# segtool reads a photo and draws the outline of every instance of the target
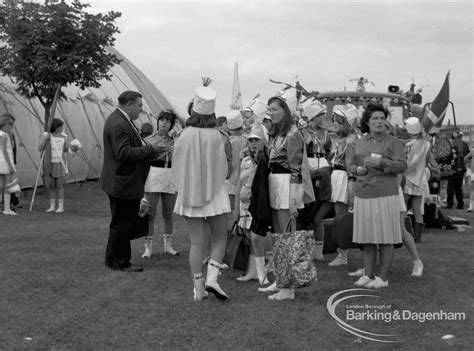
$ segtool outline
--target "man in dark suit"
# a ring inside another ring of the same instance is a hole
[[[464,176],[466,169],[464,157],[470,153],[469,146],[467,143],[462,140],[463,133],[453,132],[452,137],[452,141],[453,147],[456,151],[457,157],[454,166],[458,174],[455,178],[448,179],[447,192],[447,208],[453,208],[453,198],[455,194],[457,203],[457,209],[464,209],[463,192],[462,188]]]
[[[107,193],[109,198],[112,217],[109,228],[109,236],[105,256],[105,265],[113,270],[134,271],[143,271],[143,267],[131,266],[131,249],[130,240],[137,229],[138,215],[140,207],[140,201],[144,194],[144,186],[150,167],[149,161],[162,153],[170,150],[170,146],[147,145],[140,136],[140,132],[133,123],[142,111],[142,94],[132,91],[124,91],[118,98],[119,107],[106,119],[103,132],[104,152],[104,160],[99,185]]]

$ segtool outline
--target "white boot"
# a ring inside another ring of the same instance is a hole
[[[270,283],[266,277],[265,262],[265,257],[261,256],[263,257],[255,257],[255,261],[257,274],[259,281],[260,285],[265,285]]]
[[[202,274],[203,273],[195,273],[197,274],[193,274],[193,287],[194,285],[193,292],[194,296],[193,298],[195,302],[197,302],[201,301],[205,298],[207,297],[207,293],[204,288],[203,280],[204,278]]]
[[[145,251],[143,255],[141,256],[144,258],[149,258],[152,256],[153,238],[154,237],[148,236],[145,238],[144,246],[145,244]]]
[[[56,211],[56,213],[63,213],[64,211],[64,200],[62,199],[58,199],[58,207]]]
[[[318,241],[314,242],[316,243],[315,247],[314,256],[313,258],[319,261],[324,261],[323,246],[324,242],[322,241]]]
[[[48,212],[54,212],[55,210],[55,199],[50,199],[49,201],[50,203],[50,207],[45,211]]]
[[[177,255],[179,255],[179,252],[175,250],[174,249],[172,246],[172,234],[163,234],[164,249],[164,253],[167,253],[174,256]]]
[[[206,291],[215,295],[217,299],[222,300],[227,300],[228,298],[227,294],[221,289],[217,281],[221,265],[217,262],[210,258],[207,268],[207,274],[205,286]]]
[[[249,255],[249,259],[248,264],[247,271],[245,275],[237,278],[237,281],[246,282],[253,280],[257,280],[258,278],[256,267],[255,255]]]
[[[4,209],[3,214],[6,215],[18,215],[16,212],[12,211],[10,207],[11,201],[11,194],[9,193],[4,193]]]
[[[413,270],[411,274],[413,276],[417,277],[421,277],[423,273],[423,268],[424,268],[423,264],[421,260],[419,260],[413,262]]]
[[[330,266],[336,266],[347,265],[348,263],[347,255],[348,251],[348,249],[343,249],[337,248],[338,254],[336,258],[327,265]]]
[[[271,300],[278,300],[295,299],[295,290],[293,289],[280,289],[277,293],[268,297]]]

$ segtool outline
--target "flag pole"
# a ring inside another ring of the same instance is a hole
[[[47,125],[46,131],[50,132],[52,123],[55,113],[58,100],[59,99],[60,91],[61,86],[58,84],[56,88],[55,94],[53,100]],[[32,210],[33,205],[39,180],[39,178],[43,165],[45,153],[46,148],[44,148],[41,153],[40,161],[37,174],[34,188],[32,198],[30,203],[29,212],[33,211]]]

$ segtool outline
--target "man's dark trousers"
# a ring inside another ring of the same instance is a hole
[[[450,179],[448,180],[447,191],[447,205],[450,209],[453,205],[453,195],[455,194],[458,205],[456,206],[459,208],[463,208],[464,204],[463,199],[463,192],[462,187],[463,181],[463,177],[458,177],[456,178]]]
[[[133,236],[137,217],[140,205],[140,199],[119,199],[109,195],[110,207],[112,216],[109,228],[109,237],[106,250],[105,259],[105,265],[113,269],[121,269],[128,268],[131,264],[131,247],[130,240]]]

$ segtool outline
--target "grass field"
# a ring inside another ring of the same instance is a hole
[[[223,303],[211,297],[201,303],[192,302],[192,282],[187,258],[189,246],[187,229],[182,218],[175,217],[175,246],[182,254],[177,257],[161,254],[161,242],[156,234],[155,255],[149,260],[141,259],[143,243],[140,239],[132,242],[132,261],[144,265],[145,273],[129,273],[112,271],[104,268],[103,259],[108,233],[109,209],[106,195],[99,190],[96,181],[79,185],[73,184],[66,187],[65,214],[45,214],[48,203],[46,195],[39,195],[32,212],[27,212],[31,191],[21,200],[23,207],[17,217],[0,215],[0,350],[145,350],[178,349],[217,350],[227,349],[249,350],[326,350],[345,349],[448,350],[471,349],[474,342],[473,258],[474,230],[459,233],[454,230],[428,229],[418,250],[426,268],[422,278],[410,278],[411,262],[405,247],[397,250],[388,288],[380,292],[380,299],[359,298],[350,302],[374,304],[395,310],[409,310],[413,312],[464,312],[466,320],[429,320],[422,322],[411,319],[399,321],[346,321],[344,317],[348,308],[344,302],[336,310],[337,314],[350,325],[375,333],[392,334],[398,342],[388,344],[359,338],[339,327],[326,308],[328,298],[339,291],[352,288],[353,279],[345,274],[362,264],[362,252],[351,249],[348,266],[332,268],[325,263],[318,263],[318,282],[308,288],[298,290],[295,301],[269,301],[265,295],[256,291],[257,282],[239,283],[235,279],[241,272],[224,270],[219,281],[231,300]],[[467,217],[472,224],[474,216],[457,210],[446,210],[447,214]],[[442,340],[446,334],[453,334],[454,338]]]

